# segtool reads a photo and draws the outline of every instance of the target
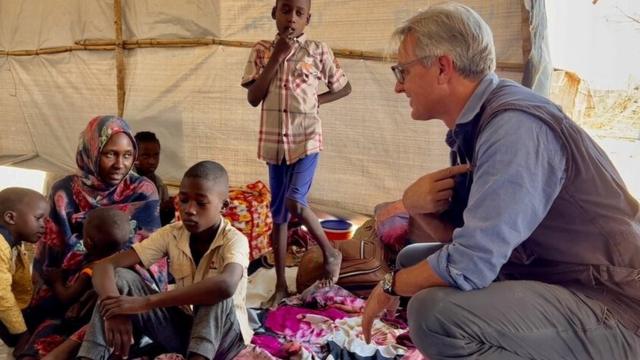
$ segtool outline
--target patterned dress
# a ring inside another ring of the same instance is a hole
[[[91,120],[81,135],[76,156],[78,170],[77,174],[68,176],[55,183],[50,192],[51,211],[44,238],[38,243],[33,266],[33,279],[35,290],[29,309],[30,328],[40,325],[25,350],[24,355],[41,356],[55,346],[55,339],[61,340],[77,329],[63,329],[59,326],[53,329],[49,326],[62,322],[66,308],[56,299],[54,294],[42,279],[45,271],[50,268],[64,269],[65,281],[70,282],[82,269],[82,248],[83,224],[88,212],[99,207],[113,207],[128,214],[131,219],[133,232],[125,248],[145,239],[160,226],[159,207],[159,199],[156,187],[152,182],[132,171],[117,185],[112,185],[101,180],[98,174],[100,154],[105,145],[114,134],[123,133],[129,137],[134,146],[135,155],[137,155],[137,146],[128,125],[123,119],[113,116],[100,116]],[[164,291],[167,287],[167,265],[165,259],[152,266],[150,273],[140,267],[138,271],[149,284],[159,290]]]

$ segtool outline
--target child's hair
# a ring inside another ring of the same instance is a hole
[[[137,143],[155,143],[160,144],[159,140],[156,136],[155,133],[148,131],[143,131],[136,133],[134,137]]]
[[[276,0],[275,3],[276,8],[277,6],[280,1],[281,0]],[[309,8],[311,7],[311,0],[308,0]]]
[[[92,240],[99,252],[110,254],[120,250],[124,244],[128,241],[132,231],[129,216],[123,212],[113,208],[96,208],[88,213],[87,217],[84,223],[84,231],[91,231],[96,237]]]
[[[228,175],[226,169],[220,164],[214,161],[207,161],[209,160],[199,162],[190,167],[185,173],[183,177],[188,178],[202,179],[210,182],[217,186],[221,186],[223,190],[228,189]]]
[[[11,187],[0,191],[0,217],[4,216],[5,212],[10,211],[15,211],[21,203],[22,203],[29,197],[37,197],[41,199],[46,202],[46,198],[38,192],[30,189],[18,187]]]

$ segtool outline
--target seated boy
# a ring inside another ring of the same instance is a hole
[[[30,266],[22,242],[35,243],[41,239],[45,231],[45,220],[49,212],[49,206],[47,201],[42,195],[35,191],[22,188],[8,188],[0,191],[0,334],[0,339],[10,347],[14,347],[20,343],[26,342],[28,335],[27,326],[21,310],[29,304],[32,293]]]
[[[64,330],[68,334],[82,327],[60,345],[48,354],[44,359],[67,359],[74,358],[79,348],[87,328],[82,326],[89,322],[91,314],[87,318],[85,314],[87,306],[91,306],[97,301],[95,293],[90,291],[93,287],[91,282],[93,265],[98,261],[120,251],[129,239],[132,230],[129,217],[125,213],[112,208],[97,208],[88,213],[83,230],[83,242],[84,248],[70,253],[63,264],[63,269],[51,269],[45,274],[46,279],[57,298],[64,304],[72,305],[66,313],[65,318],[65,323],[61,325],[55,322],[49,322],[37,329],[31,340],[27,350],[37,351],[39,356],[45,355],[33,344],[39,339],[52,333],[57,334]],[[64,282],[63,271],[72,271],[77,268],[78,273]],[[79,252],[82,257],[81,264],[71,264],[73,258],[77,258]],[[36,354],[25,351],[24,355],[36,356]],[[72,268],[67,270],[67,265]]]
[[[143,242],[134,245],[133,249],[119,253],[100,262],[94,267],[93,284],[100,298],[79,353],[79,358],[104,359],[112,355],[117,358],[127,358],[134,335],[143,334],[164,347],[166,351],[183,354],[189,359],[231,359],[250,342],[252,335],[245,304],[249,248],[247,238],[221,217],[221,212],[228,204],[228,174],[220,164],[210,161],[202,161],[188,169],[181,182],[179,196],[181,221],[163,227]],[[156,293],[134,272],[125,268],[140,263],[147,267],[166,255],[170,261],[170,271],[176,280],[176,289],[162,293]]]
[[[159,194],[160,202],[160,211],[161,223],[163,226],[169,224],[175,217],[174,199],[170,197],[167,187],[161,178],[155,172],[159,164],[161,147],[159,140],[153,132],[146,131],[142,131],[135,134],[135,139],[138,146],[138,157],[134,164],[136,172],[152,181],[155,184]]]
[[[64,269],[64,264],[62,269],[49,270],[46,274],[47,278],[55,295],[64,304],[71,304],[75,302],[93,287],[91,281],[93,267],[96,261],[112,255],[120,251],[128,240],[132,231],[129,217],[125,213],[112,208],[97,208],[88,213],[83,230],[83,240],[84,254],[80,272],[66,283],[63,280],[62,273]]]

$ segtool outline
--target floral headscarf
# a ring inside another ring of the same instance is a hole
[[[121,132],[129,137],[134,149],[134,160],[137,156],[137,145],[129,126],[123,119],[115,116],[97,116],[90,121],[85,129],[80,135],[78,147],[76,155],[76,163],[78,167],[78,175],[85,186],[98,191],[108,190],[114,186],[104,183],[100,178],[99,169],[100,155],[103,148],[112,136]]]
[[[64,268],[69,278],[82,268],[68,269],[65,264],[81,264],[81,261],[68,261],[67,256],[77,256],[74,249],[83,248],[77,244],[82,241],[83,232],[82,228],[86,215],[90,210],[100,207],[113,207],[128,214],[135,225],[135,233],[129,240],[126,247],[143,240],[160,227],[158,192],[154,184],[149,180],[131,171],[116,185],[109,184],[101,180],[98,171],[101,150],[113,135],[123,133],[129,137],[137,155],[137,146],[128,124],[121,118],[114,116],[99,116],[92,119],[81,134],[76,157],[78,168],[77,174],[68,176],[55,183],[50,192],[51,212],[44,238],[38,243],[33,268],[34,283],[38,286],[31,304],[45,303],[52,296],[51,292],[42,281],[42,276],[46,268]],[[166,262],[152,266],[151,271],[153,279],[146,274],[146,280],[155,282],[161,290],[166,289],[167,282],[166,273]]]

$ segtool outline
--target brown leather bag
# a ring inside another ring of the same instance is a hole
[[[383,245],[376,234],[375,219],[370,219],[357,229],[352,239],[336,242],[338,250],[343,254],[340,275],[337,284],[350,291],[356,295],[366,297],[390,269],[385,260]],[[296,280],[297,291],[301,292],[321,278],[323,271],[323,258],[319,247],[315,246],[308,249],[301,259]]]

